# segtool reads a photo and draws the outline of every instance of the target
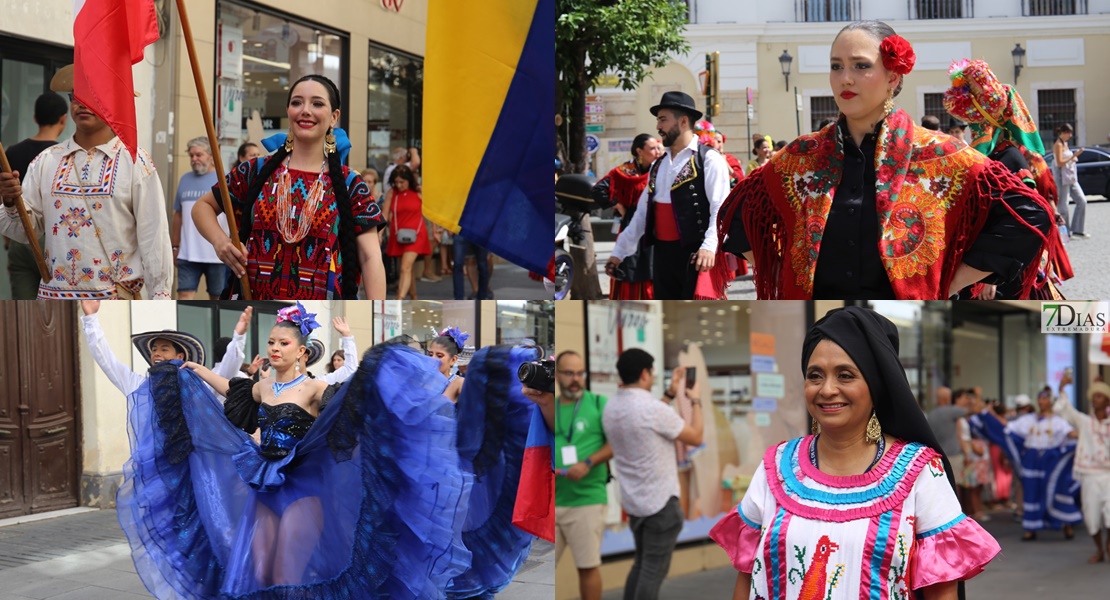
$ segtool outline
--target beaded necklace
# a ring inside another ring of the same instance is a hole
[[[273,389],[275,399],[285,390],[295,386],[303,381],[308,375],[302,374],[289,382],[279,382],[275,380],[272,384],[272,391]]]
[[[323,162],[320,172],[306,195],[301,216],[297,217],[297,207],[293,201],[291,189],[292,185],[288,166],[290,157],[286,157],[281,166],[273,190],[276,197],[278,229],[286,243],[295,243],[301,241],[309,232],[316,212],[323,204],[324,188],[323,177],[327,167],[327,161]]]
[[[880,436],[877,445],[877,449],[875,457],[870,465],[864,472],[869,472],[878,463],[882,456],[885,449],[885,440],[883,436]],[[809,450],[809,457],[811,462],[815,468],[819,468],[818,464],[817,449],[817,441],[820,435],[821,434],[817,434],[810,445]]]

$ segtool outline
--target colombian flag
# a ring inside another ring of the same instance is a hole
[[[469,240],[533,272],[545,273],[554,250],[553,233],[554,196],[552,159],[554,148],[554,0],[431,0],[428,11],[424,88],[422,201],[425,217]]]
[[[554,503],[554,477],[552,457],[553,440],[552,433],[547,428],[538,406],[532,406],[532,417],[528,434],[512,521],[520,529],[554,543],[555,512]]]

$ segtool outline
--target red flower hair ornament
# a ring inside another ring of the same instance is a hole
[[[910,43],[899,35],[892,35],[883,39],[880,45],[880,53],[885,68],[905,76],[911,72],[916,60],[915,54]]]

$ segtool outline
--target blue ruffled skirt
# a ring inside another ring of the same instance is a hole
[[[117,496],[118,519],[129,540],[138,575],[153,595],[161,599],[271,599],[442,598],[452,580],[471,570],[471,554],[462,540],[469,482],[458,464],[454,407],[442,394],[442,380],[435,361],[400,345],[373,347],[364,357],[356,375],[341,388],[291,454],[279,460],[263,459],[255,442],[225,419],[221,404],[198,376],[175,361],[154,366],[147,381],[127,399],[132,456],[124,468],[125,481]],[[499,476],[503,487],[511,477]]]

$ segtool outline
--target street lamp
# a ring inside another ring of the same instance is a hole
[[[789,78],[793,57],[789,54],[787,50],[784,50],[782,55],[778,59],[780,63],[782,72],[786,80],[786,85],[785,90],[789,92]]]
[[[1011,53],[1013,58],[1014,66],[1014,84],[1016,86],[1019,75],[1024,65],[1024,58],[1026,53],[1025,49],[1021,47],[1020,43],[1017,43]]]

